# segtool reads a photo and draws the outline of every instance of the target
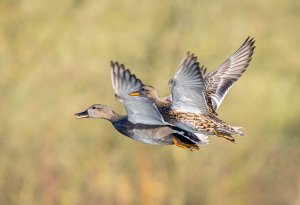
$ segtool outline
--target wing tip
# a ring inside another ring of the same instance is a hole
[[[137,89],[137,87],[143,86],[143,84],[141,80],[136,77],[136,75],[131,73],[130,69],[125,67],[125,65],[116,61],[112,61],[110,62],[111,66],[111,77],[113,89],[115,90],[115,93],[119,91],[116,90],[123,89],[127,89],[125,90],[132,88]]]
[[[245,41],[240,48],[249,47],[249,50],[253,51],[256,46],[255,45],[256,41],[254,37],[248,36],[248,37]]]

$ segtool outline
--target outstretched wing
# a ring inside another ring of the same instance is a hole
[[[145,97],[139,96],[129,96],[129,93],[140,90],[143,84],[134,74],[131,74],[130,70],[125,68],[123,64],[119,64],[118,62],[111,62],[111,73],[112,83],[117,99],[124,104],[128,114],[128,120],[135,124],[139,123],[143,124],[156,125],[164,125],[166,124],[163,119],[154,103],[149,99]]]
[[[205,92],[207,97],[211,98],[213,109],[215,110],[219,107],[227,93],[231,87],[233,83],[239,79],[248,66],[252,58],[255,46],[254,45],[255,41],[252,37],[250,40],[249,36],[239,49],[226,60],[223,64],[213,71],[204,76],[205,86]],[[202,69],[204,75],[207,69]]]
[[[172,109],[185,112],[190,112],[195,113],[204,114],[208,113],[206,102],[203,92],[204,88],[204,82],[201,70],[197,61],[197,57],[195,55],[188,52],[186,56],[180,64],[178,69],[173,78],[170,80],[169,85],[171,89],[172,95]]]

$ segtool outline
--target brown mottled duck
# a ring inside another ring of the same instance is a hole
[[[147,97],[153,101],[157,106],[165,121],[185,129],[198,133],[198,136],[215,135],[222,137],[232,142],[235,142],[235,138],[231,135],[236,134],[241,136],[245,135],[239,130],[239,127],[234,127],[227,124],[217,117],[216,110],[222,102],[225,96],[235,81],[238,80],[249,64],[255,47],[254,44],[254,40],[248,38],[239,49],[218,68],[215,70],[205,75],[206,69],[204,66],[200,67],[197,61],[197,57],[193,54],[188,53],[184,59],[180,64],[175,76],[170,80],[169,85],[172,93],[171,97],[160,98],[156,89],[151,86],[144,85],[140,90],[130,93],[131,96],[142,96]]]

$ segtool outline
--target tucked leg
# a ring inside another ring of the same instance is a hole
[[[174,137],[173,139],[173,143],[177,146],[181,148],[190,150],[191,151],[195,150],[199,150],[199,146],[195,144],[188,144],[181,141],[181,140]]]

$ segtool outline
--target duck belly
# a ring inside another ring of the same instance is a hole
[[[149,128],[145,129],[137,128],[132,130],[133,134],[131,137],[131,138],[135,140],[146,144],[159,145],[169,145],[173,144],[173,138],[171,135],[172,130],[168,127],[160,127],[158,128]]]
[[[113,126],[122,134],[130,138],[139,142],[147,144],[160,145],[169,145],[173,144],[172,129],[167,126],[161,125],[152,125],[138,124],[134,124],[129,121],[125,118],[124,120],[113,123]]]

